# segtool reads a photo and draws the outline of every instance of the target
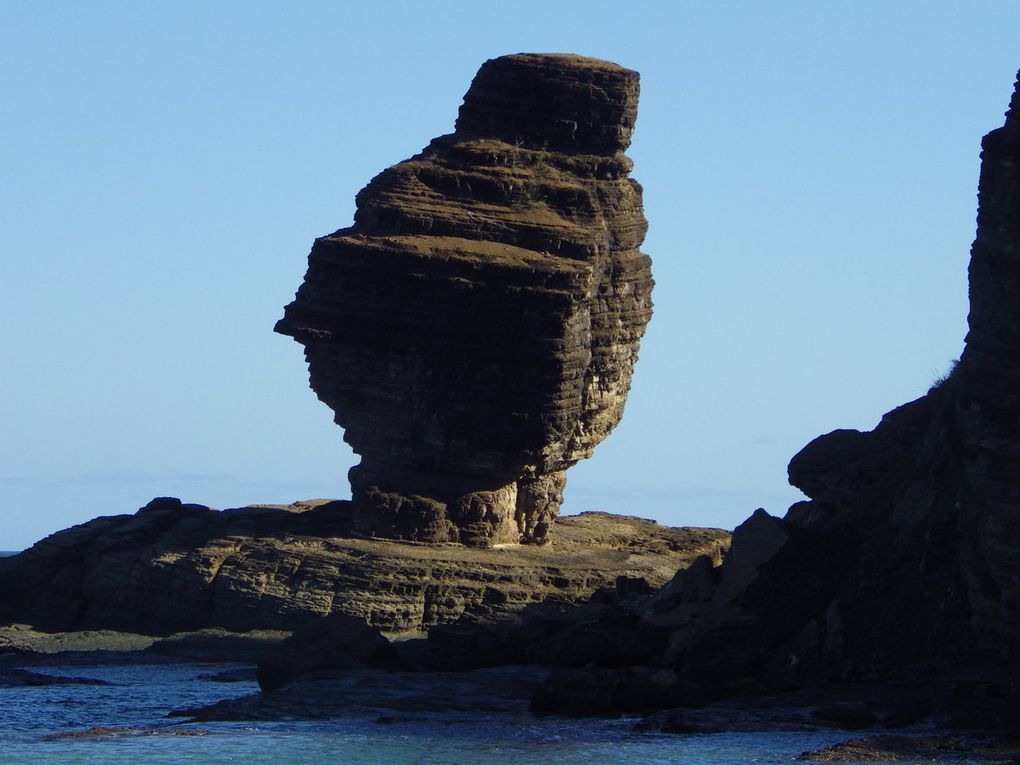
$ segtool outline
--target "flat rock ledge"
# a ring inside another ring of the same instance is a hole
[[[170,498],[157,498],[133,515],[101,517],[52,535],[17,556],[0,560],[0,623],[20,623],[55,632],[108,629],[151,635],[165,635],[214,627],[241,632],[253,630],[292,630],[311,619],[337,612],[358,618],[390,635],[425,632],[429,627],[465,619],[482,621],[503,618],[536,603],[572,605],[623,578],[644,580],[652,587],[658,587],[703,554],[718,560],[728,545],[729,533],[719,529],[669,528],[638,518],[591,513],[557,519],[555,542],[542,546],[508,545],[486,550],[455,544],[427,544],[352,536],[344,526],[346,502],[318,500],[285,506],[257,506],[220,511]]]

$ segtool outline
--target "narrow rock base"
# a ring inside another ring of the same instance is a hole
[[[561,503],[566,480],[564,471],[528,478],[504,481],[475,477],[432,474],[391,467],[379,468],[362,463],[349,472],[353,495],[353,521],[356,532],[370,536],[426,542],[454,542],[476,547],[490,547],[496,544],[545,544]]]

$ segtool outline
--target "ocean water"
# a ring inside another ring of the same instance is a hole
[[[833,731],[672,735],[634,731],[634,720],[594,720],[534,719],[517,711],[479,713],[419,710],[410,715],[380,716],[380,709],[364,710],[330,720],[227,723],[190,723],[165,716],[173,709],[190,708],[256,692],[255,682],[220,683],[198,678],[228,668],[222,665],[192,664],[54,665],[29,668],[46,674],[98,678],[113,683],[107,686],[67,685],[0,689],[0,764],[15,765],[40,763],[175,765],[182,763],[269,765],[336,765],[485,765],[503,763],[573,765],[644,765],[696,763],[789,763],[801,752],[826,746],[848,737]],[[69,737],[64,734],[96,726],[127,729],[116,735]]]

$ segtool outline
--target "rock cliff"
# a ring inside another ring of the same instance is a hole
[[[359,531],[377,536],[474,545],[546,541],[561,502],[567,468],[588,456],[621,419],[641,336],[652,312],[650,260],[638,250],[646,232],[639,185],[628,177],[633,163],[624,155],[637,119],[638,73],[604,61],[567,55],[519,54],[486,61],[464,98],[454,133],[434,139],[420,154],[381,172],[358,195],[354,225],[314,241],[304,282],[275,329],[303,343],[313,390],[331,409],[361,463],[349,471]]]
[[[809,496],[779,520],[759,511],[734,531],[730,552],[721,567],[696,562],[655,595],[633,609],[636,632],[657,648],[631,660],[670,673],[668,704],[699,703],[726,695],[832,683],[908,683],[952,689],[951,695],[998,699],[985,723],[1020,727],[1017,672],[1020,667],[1020,186],[1020,80],[1004,125],[984,137],[979,192],[978,227],[970,262],[970,329],[962,356],[952,372],[925,395],[886,414],[872,432],[838,430],[819,437],[794,456],[789,466],[789,481]],[[602,708],[625,708],[632,702],[618,690],[634,678],[617,672],[618,656],[583,681],[605,689]],[[547,685],[538,698],[542,710],[566,709],[591,701],[578,697],[577,688],[586,687],[576,676],[564,675]],[[589,626],[589,634],[612,627]]]
[[[596,513],[556,519],[557,540],[549,545],[480,550],[453,544],[432,545],[403,541],[354,538],[345,533],[348,502],[312,502],[283,507],[254,507],[220,511],[169,498],[154,500],[133,515],[102,517],[50,536],[18,556],[0,559],[0,623],[29,623],[51,631],[113,629],[156,635],[215,627],[238,631],[261,629],[292,630],[315,617],[336,614],[352,616],[389,633],[416,632],[460,620],[502,619],[535,604],[569,606],[622,577],[642,577],[655,586],[668,579],[674,569],[705,553],[715,555],[729,542],[727,532],[705,529],[673,529],[640,519]]]
[[[950,374],[924,397],[888,413],[872,432],[837,431],[816,439],[791,460],[789,479],[812,499],[791,509],[786,521],[796,532],[826,541],[840,565],[831,567],[823,611],[812,615],[820,644],[808,655],[843,673],[882,673],[917,664],[920,655],[929,665],[1020,660],[1020,361],[1020,81],[1002,127],[987,134],[982,143],[976,239],[971,250],[969,331],[961,358]]]

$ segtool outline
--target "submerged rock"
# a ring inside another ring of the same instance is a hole
[[[85,677],[54,675],[26,670],[13,667],[0,667],[0,688],[21,687],[38,687],[56,685],[109,685],[108,681]]]
[[[100,726],[94,726],[88,729],[63,731],[44,736],[42,741],[52,741],[111,738],[131,738],[145,736],[181,736],[194,737],[207,735],[211,732],[191,728],[187,729],[166,727],[158,728],[135,728]]]
[[[625,156],[637,116],[638,73],[608,62],[568,55],[518,54],[490,60],[482,66],[465,97],[453,134],[436,138],[420,154],[380,173],[358,195],[354,226],[315,240],[303,285],[275,328],[304,344],[312,389],[334,412],[346,440],[363,459],[350,473],[358,530],[379,536],[480,545],[547,541],[561,502],[567,468],[590,455],[621,418],[642,333],[651,315],[651,261],[638,250],[646,232],[639,185],[628,177],[633,163]]]
[[[223,683],[233,683],[256,682],[257,678],[256,673],[256,667],[245,666],[211,673],[202,673],[197,675],[196,679],[210,682]]]

